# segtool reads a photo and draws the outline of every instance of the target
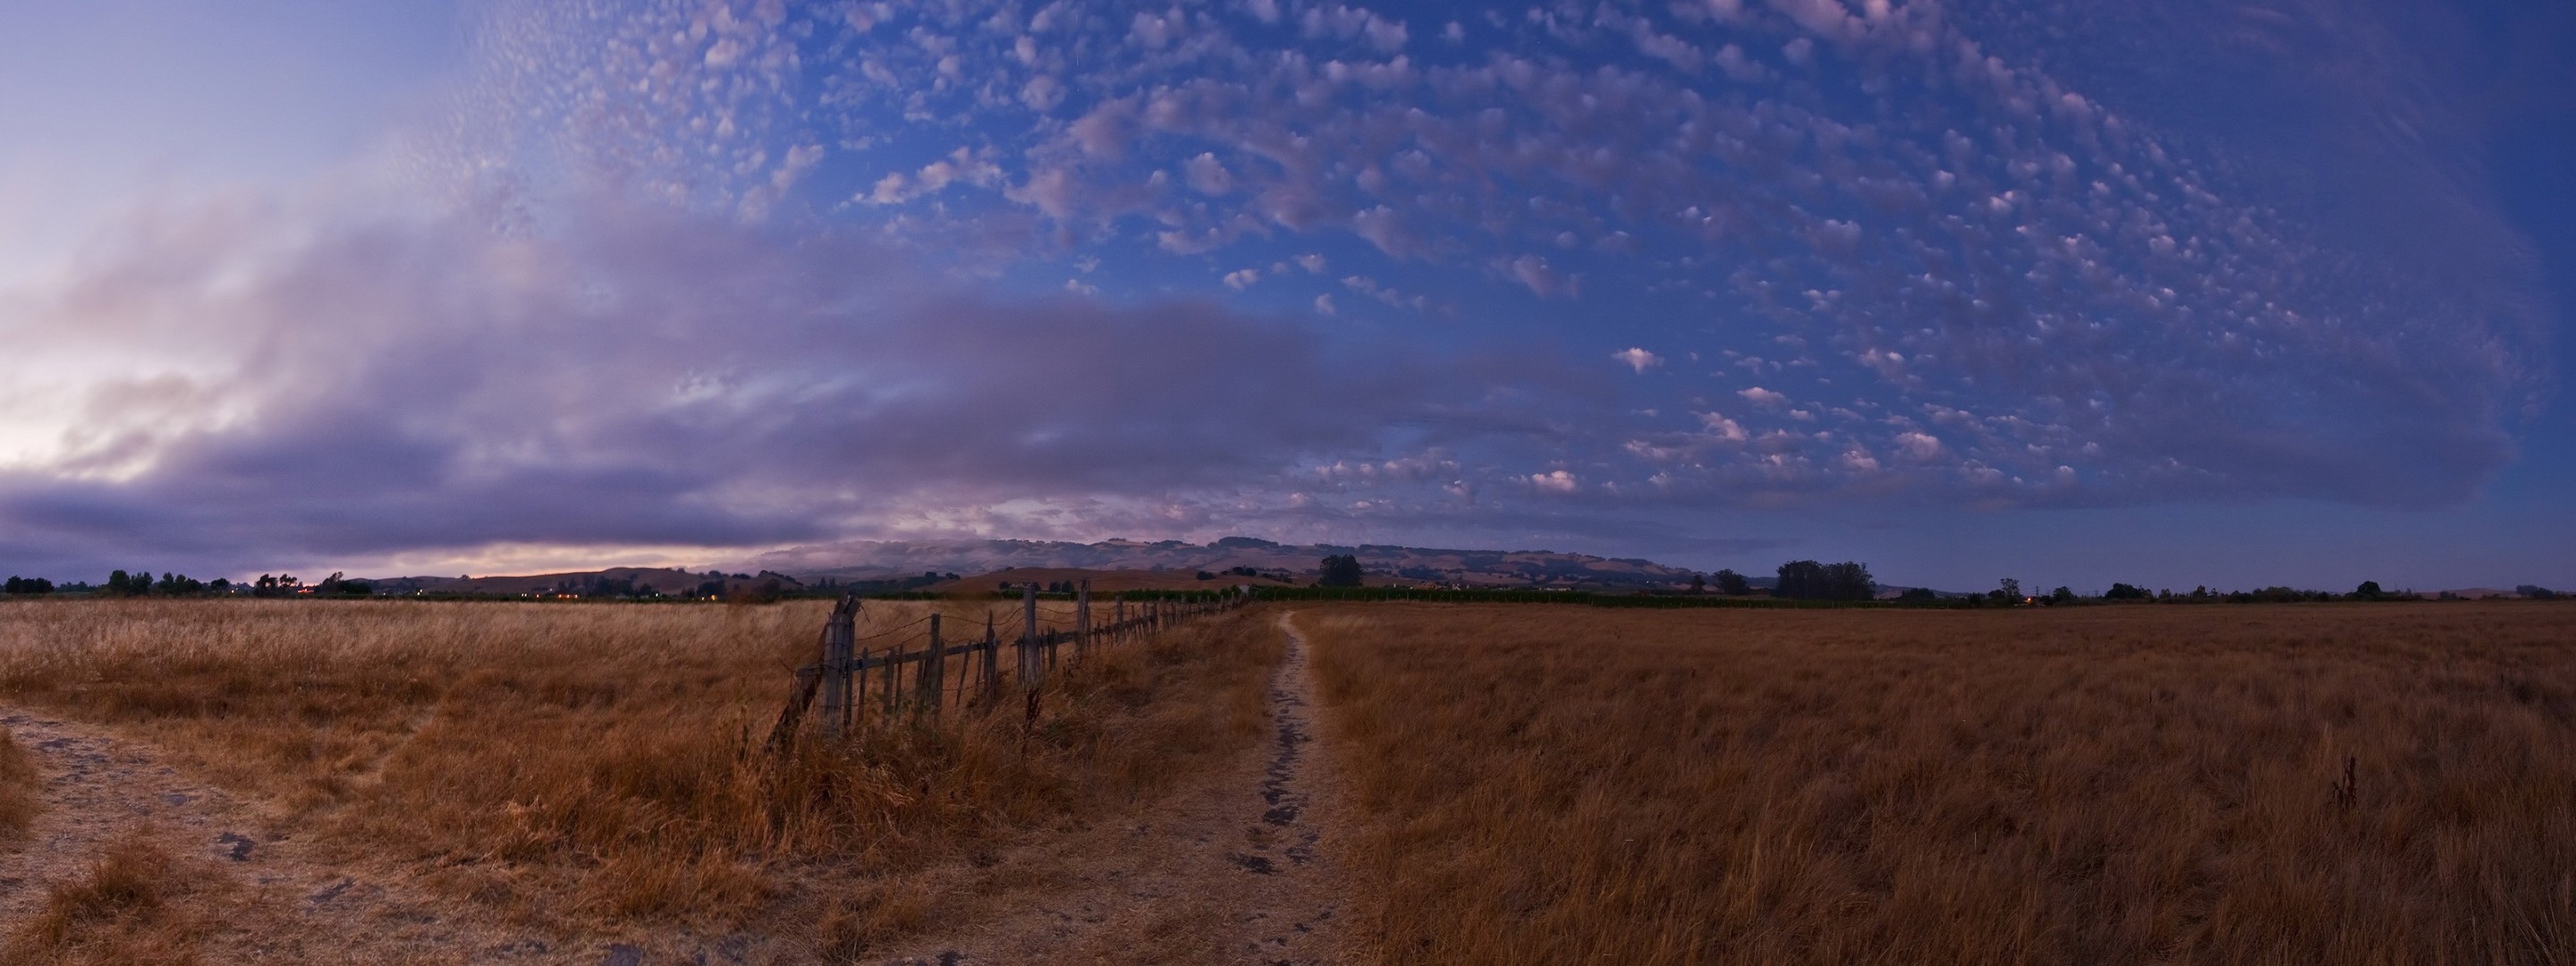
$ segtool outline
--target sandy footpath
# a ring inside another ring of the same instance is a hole
[[[147,840],[175,859],[171,875],[186,878],[187,906],[203,933],[197,947],[215,961],[450,962],[598,961],[503,928],[453,918],[453,902],[437,902],[393,872],[333,862],[261,810],[179,773],[146,745],[109,736],[100,729],[0,706],[0,718],[44,775],[43,806],[24,844],[0,850],[0,934],[10,933],[43,910],[50,884],[83,880],[106,848],[138,839]]]
[[[1067,846],[1077,849],[1065,887],[1041,892],[1022,912],[903,946],[898,954],[879,960],[891,966],[970,966],[1054,963],[1207,963],[1313,966],[1351,961],[1333,821],[1340,798],[1336,777],[1312,741],[1316,702],[1305,642],[1289,613],[1280,617],[1290,648],[1267,688],[1272,738],[1257,756],[1171,797],[1154,816],[1121,827],[1098,829]]]

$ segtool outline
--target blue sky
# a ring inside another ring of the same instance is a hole
[[[1545,547],[1763,572],[1788,557],[1863,559],[1886,581],[1974,589],[2009,575],[2032,585],[2576,585],[2576,420],[2558,387],[2575,250],[2576,14],[2544,4],[1745,1],[1525,5],[1297,3],[122,3],[0,13],[0,251],[0,567],[69,577],[107,568],[476,572],[617,562],[711,564],[788,546],[870,539],[1175,537]]]

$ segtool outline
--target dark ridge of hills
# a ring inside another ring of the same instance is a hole
[[[410,596],[416,594],[515,597],[572,596],[627,596],[648,593],[671,597],[731,596],[735,594],[803,590],[805,583],[794,577],[775,572],[727,573],[716,571],[700,574],[677,568],[614,567],[605,570],[509,576],[455,577],[411,576],[368,580],[378,594]]]
[[[1695,572],[1636,558],[1614,558],[1541,550],[1475,550],[1407,547],[1390,545],[1283,544],[1251,537],[1227,537],[1202,545],[1173,540],[1151,542],[1116,539],[1093,543],[1011,540],[936,542],[868,541],[801,547],[766,554],[756,559],[756,566],[813,579],[881,579],[933,572],[975,574],[1014,569],[1053,570],[1227,571],[1240,567],[1267,574],[1301,575],[1315,573],[1323,556],[1353,554],[1370,574],[1411,582],[1486,587],[1596,587],[1620,589],[1677,588],[1686,586]]]

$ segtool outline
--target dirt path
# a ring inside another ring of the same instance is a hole
[[[1315,701],[1304,639],[1293,625],[1293,612],[1279,618],[1290,647],[1267,687],[1273,736],[1260,755],[1172,797],[1138,820],[1072,837],[1033,865],[1071,868],[1020,912],[933,941],[912,944],[882,961],[890,966],[1067,963],[1220,963],[1265,966],[1320,966],[1351,961],[1343,927],[1348,896],[1341,886],[1332,821],[1338,790],[1328,763],[1311,748]]]
[[[189,891],[180,925],[190,944],[216,961],[429,962],[566,961],[571,951],[551,949],[543,940],[452,918],[453,903],[436,902],[398,873],[326,860],[317,848],[250,803],[188,779],[143,745],[113,738],[100,729],[0,706],[0,720],[44,772],[43,809],[21,847],[0,849],[0,938],[43,911],[49,884],[84,879],[106,849],[138,840],[149,841],[175,859],[172,875]],[[594,952],[579,961],[599,961]]]

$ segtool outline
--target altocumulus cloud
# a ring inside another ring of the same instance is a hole
[[[2403,130],[2461,140],[2435,68],[2403,56],[2358,63],[2337,51],[2406,49],[2385,7],[2366,2],[2258,18],[2215,4],[1840,2],[1483,5],[1002,3],[527,2],[491,4],[451,117],[402,140],[430,195],[373,215],[280,204],[179,208],[114,234],[64,282],[0,302],[21,452],[0,474],[0,538],[30,560],[122,564],[154,548],[230,565],[508,542],[753,547],[910,529],[1076,537],[1372,520],[1385,531],[1627,534],[1806,501],[2072,506],[2294,496],[2410,506],[2461,499],[2513,458],[2515,425],[2553,390],[2532,257],[2459,162]],[[2273,107],[2325,104],[2294,128],[2200,108],[2269,57]]]
[[[491,100],[553,122],[560,151],[703,208],[765,214],[796,193],[877,199],[885,179],[936,187],[884,204],[821,203],[904,246],[1012,265],[1104,256],[1126,264],[1206,265],[1207,280],[1347,318],[1380,310],[1248,281],[1242,263],[1315,249],[1402,289],[1457,296],[1386,308],[1425,330],[1470,334],[1499,316],[1587,341],[1595,359],[1651,339],[1699,365],[1632,388],[1633,412],[1534,454],[1659,499],[1707,506],[1845,488],[1983,503],[2118,503],[2292,495],[2400,505],[2457,500],[2513,457],[2511,427],[2552,389],[2530,253],[2439,148],[2384,132],[2458,125],[2421,60],[2354,61],[2346,51],[2404,49],[2393,7],[2365,4],[2256,17],[2209,3],[2141,15],[2110,4],[1879,2],[1468,5],[1220,4],[1173,8],[1066,0],[1034,8],[1005,3],[546,7],[498,22],[509,53]],[[2245,81],[2247,65],[2285,56],[2320,69],[2272,69],[2272,106],[2364,104],[2298,115],[2295,137],[2325,146],[2289,152],[2260,132],[2283,124],[2164,106],[2179,79],[2147,67],[2182,62]],[[1762,446],[1691,446],[1693,413],[1754,386],[1813,404],[1728,410]],[[1887,461],[1927,434],[1945,441],[1936,460],[1909,459],[1892,486]],[[977,158],[978,178],[924,177],[957,158]],[[2099,17],[2154,22],[2133,34],[2084,27]],[[1082,279],[1115,297],[1118,279]]]

